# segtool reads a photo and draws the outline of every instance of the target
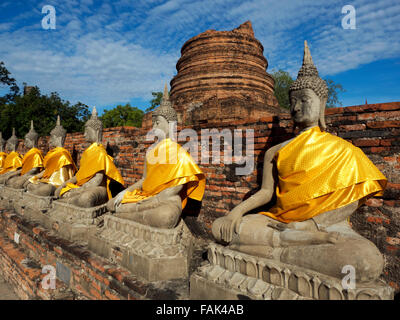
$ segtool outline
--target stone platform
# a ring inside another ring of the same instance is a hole
[[[100,231],[93,233],[89,236],[89,249],[113,262],[120,264],[135,274],[142,277],[148,281],[157,281],[184,278],[188,278],[189,272],[190,259],[192,255],[193,245],[193,240],[191,234],[183,220],[173,229],[161,229],[143,225],[130,220],[123,219],[107,214],[104,218],[104,226]]]
[[[23,194],[25,190],[23,189],[17,189],[2,185],[0,188],[0,206],[1,208],[10,209],[15,209],[14,204],[18,204],[21,199]]]
[[[29,220],[41,222],[43,218],[43,214],[52,208],[52,202],[55,197],[48,196],[50,197],[38,196],[29,192],[25,192],[20,202],[20,206],[21,208],[20,212],[16,211],[20,214],[27,218]],[[14,208],[16,207],[14,204]]]
[[[312,300],[316,299],[323,300],[392,300],[394,296],[394,289],[384,283],[381,279],[371,283],[357,284],[355,289],[343,289],[340,279],[321,274],[314,271],[268,259],[253,256],[229,249],[217,244],[210,244],[208,254],[209,264],[201,267],[190,277],[190,299],[196,300],[231,299],[229,300],[246,299],[269,300]]]
[[[90,208],[82,208],[60,201],[53,201],[51,209],[45,212],[41,218],[40,223],[50,230],[52,230],[61,237],[67,240],[87,243],[89,234],[91,228],[95,228],[101,223],[103,219],[102,215],[106,212],[106,204]]]

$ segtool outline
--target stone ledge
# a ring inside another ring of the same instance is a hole
[[[373,282],[357,284],[356,289],[342,289],[341,280],[314,271],[273,260],[249,255],[215,244],[210,244],[208,254],[209,264],[200,268],[191,276],[190,295],[191,299],[209,299],[208,288],[223,299],[236,299],[241,295],[253,299],[271,300],[278,299],[308,299],[331,300],[367,300],[371,299],[382,300],[392,300],[394,296],[394,290],[380,279]]]
[[[129,270],[98,256],[87,249],[87,247],[59,237],[53,232],[34,222],[29,221],[24,217],[7,210],[0,210],[0,235],[18,249],[23,250],[30,259],[37,262],[40,266],[49,265],[56,267],[57,263],[62,264],[66,270],[70,270],[70,282],[68,287],[74,295],[74,299],[107,300],[135,300],[140,299],[147,300],[158,299],[171,300],[187,300],[189,295],[188,280],[176,280],[149,282],[133,274]],[[25,292],[31,291],[34,284],[30,283],[20,290],[24,300],[41,298],[34,293],[29,296]],[[12,264],[8,266],[10,273],[15,274],[16,280],[23,279],[16,272],[16,267]],[[15,232],[19,233],[20,237],[19,245],[12,243]],[[6,278],[9,282],[13,280]]]

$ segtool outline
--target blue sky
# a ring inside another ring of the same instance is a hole
[[[180,49],[186,40],[209,29],[222,30],[231,30],[247,20],[251,20],[256,37],[264,45],[264,55],[268,61],[268,72],[280,69],[287,70],[294,78],[301,65],[304,39],[308,41],[313,59],[322,77],[329,77],[347,89],[339,97],[344,106],[363,104],[367,98],[368,103],[400,101],[400,2],[396,0],[318,1],[282,0],[278,1],[262,0],[247,1],[207,0],[199,1],[177,0],[124,0],[110,1],[76,0],[14,1],[2,0],[0,4],[0,58],[22,87],[22,82],[37,86],[45,93],[57,91],[62,98],[73,103],[80,101],[101,110],[112,108],[118,104],[129,102],[143,109],[148,106],[152,91],[162,91],[165,81],[169,82],[176,73],[176,63],[180,56]],[[43,17],[42,10],[43,5],[53,5],[56,10],[56,30],[43,30],[41,22]],[[342,29],[342,7],[347,4],[353,5],[356,11],[356,30]]]

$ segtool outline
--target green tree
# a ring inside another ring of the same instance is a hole
[[[288,72],[284,71],[280,69],[280,70],[277,71],[271,74],[274,79],[275,83],[274,90],[274,94],[278,101],[280,107],[287,109],[291,108],[290,107],[289,92],[289,88],[290,86],[293,82],[294,81]]]
[[[338,96],[338,92],[344,92],[346,91],[341,84],[337,84],[331,79],[326,78],[325,80],[327,84],[328,88],[328,98],[326,106],[328,108],[332,108],[342,106],[342,103],[339,101]]]
[[[60,98],[58,93],[54,92],[49,95],[41,95],[39,87],[34,87],[25,95],[16,95],[11,102],[4,104],[0,109],[0,129],[4,134],[4,136],[10,136],[13,126],[16,130],[16,135],[21,138],[29,131],[30,125],[30,120],[33,120],[35,129],[40,136],[49,135],[50,131],[54,128],[58,114],[61,118],[61,123],[68,132],[79,132],[83,131],[84,124],[90,114],[88,106],[79,102],[72,106],[69,101],[65,101]]]
[[[288,109],[290,108],[289,93],[289,89],[294,80],[287,71],[279,70],[271,74],[275,81],[274,94],[278,101],[279,105],[283,108]],[[328,89],[328,98],[327,102],[326,107],[329,108],[337,107],[342,105],[338,98],[338,93],[346,91],[341,84],[336,83],[331,79],[325,79]]]
[[[0,87],[8,87],[8,88],[10,92],[4,96],[0,98],[0,107],[6,103],[13,100],[15,97],[19,92],[19,88],[16,83],[16,81],[14,78],[10,77],[11,74],[7,69],[4,64],[4,62],[0,61]]]
[[[152,96],[155,97],[150,101],[151,105],[151,106],[146,109],[145,112],[149,112],[152,111],[161,104],[161,101],[163,96],[163,92],[152,92]]]
[[[104,127],[109,128],[107,127],[127,126],[131,126],[140,127],[142,123],[144,112],[136,107],[132,107],[129,103],[124,106],[120,105],[110,110],[105,110],[102,116],[100,117],[103,122]]]

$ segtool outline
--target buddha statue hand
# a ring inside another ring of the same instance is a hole
[[[325,230],[320,230],[317,225],[312,219],[310,219],[303,221],[299,222],[295,221],[296,222],[284,223],[280,222],[276,223],[269,223],[268,226],[281,232],[288,229],[303,231],[323,231]]]
[[[55,198],[60,198],[60,194],[62,189],[66,186],[67,183],[65,182],[63,183],[55,190],[54,195]]]
[[[121,191],[118,195],[108,201],[106,206],[109,212],[115,212],[118,206],[120,205],[125,194],[128,190],[129,189],[124,189],[126,190]]]
[[[227,243],[229,243],[232,241],[234,232],[239,235],[239,228],[240,224],[243,214],[241,211],[237,210],[236,206],[229,214],[224,217],[219,218],[219,223],[213,223],[212,228],[212,233],[219,236],[218,238]]]

